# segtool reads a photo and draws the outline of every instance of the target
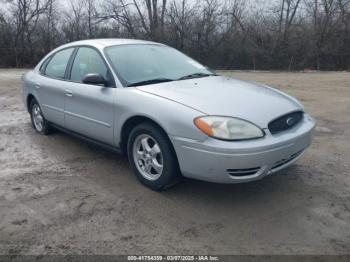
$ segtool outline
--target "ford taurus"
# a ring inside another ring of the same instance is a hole
[[[175,184],[182,176],[202,180],[221,183],[236,183],[257,180],[284,168],[296,161],[310,144],[315,122],[304,110],[302,105],[295,98],[262,84],[243,81],[219,75],[177,50],[162,44],[146,41],[122,39],[97,39],[74,42],[57,48],[44,57],[35,68],[22,76],[23,98],[30,115],[33,126],[38,133],[45,135],[53,128],[59,129],[128,156],[131,167],[138,179],[145,185],[155,190],[161,190]]]

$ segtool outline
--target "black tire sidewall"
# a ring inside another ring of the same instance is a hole
[[[139,181],[146,186],[154,190],[162,190],[167,188],[177,183],[180,178],[180,174],[176,155],[169,139],[166,134],[153,124],[147,123],[143,123],[136,126],[130,133],[127,145],[127,151],[128,155],[129,163]],[[155,139],[159,145],[162,152],[163,158],[163,171],[161,175],[158,179],[152,181],[147,179],[140,173],[135,164],[133,157],[133,145],[136,138],[141,134],[145,134],[149,135]]]
[[[32,125],[36,132],[40,133],[38,134],[47,135],[49,132],[49,124],[42,114],[42,110],[38,102],[34,99],[30,102],[30,116]],[[33,107],[36,103],[40,109],[41,113],[43,117],[43,128],[40,132],[35,126],[33,116]]]

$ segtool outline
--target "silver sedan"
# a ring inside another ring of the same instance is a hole
[[[284,168],[296,161],[310,144],[315,122],[304,110],[302,105],[295,99],[290,96],[265,85],[243,81],[219,75],[177,50],[162,44],[144,41],[121,39],[97,39],[74,42],[57,48],[44,57],[35,68],[23,76],[23,98],[35,129],[39,133],[45,135],[55,128],[117,152],[127,155],[132,169],[139,180],[145,185],[155,190],[161,190],[175,184],[183,176],[217,183],[236,183],[257,180]]]

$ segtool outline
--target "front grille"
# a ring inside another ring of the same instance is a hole
[[[284,159],[282,159],[277,162],[272,166],[271,170],[275,169],[286,164],[290,162],[297,157],[304,151],[302,150],[295,153]]]
[[[227,169],[227,171],[231,176],[240,177],[246,176],[253,175],[259,171],[260,169],[260,167],[253,167],[255,168],[238,169]]]
[[[268,124],[268,127],[271,133],[273,134],[287,130],[298,124],[302,119],[303,117],[303,112],[299,111],[291,113],[282,116],[274,120]]]

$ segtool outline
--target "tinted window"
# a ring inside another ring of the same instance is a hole
[[[108,69],[101,56],[96,50],[91,48],[85,47],[81,47],[78,51],[74,60],[71,73],[71,80],[81,82],[85,75],[91,73],[100,73],[107,81],[109,78]]]
[[[53,56],[46,67],[45,74],[52,77],[59,78],[64,78],[65,72],[68,62],[69,58],[73,51],[73,48],[69,48],[58,52]]]

